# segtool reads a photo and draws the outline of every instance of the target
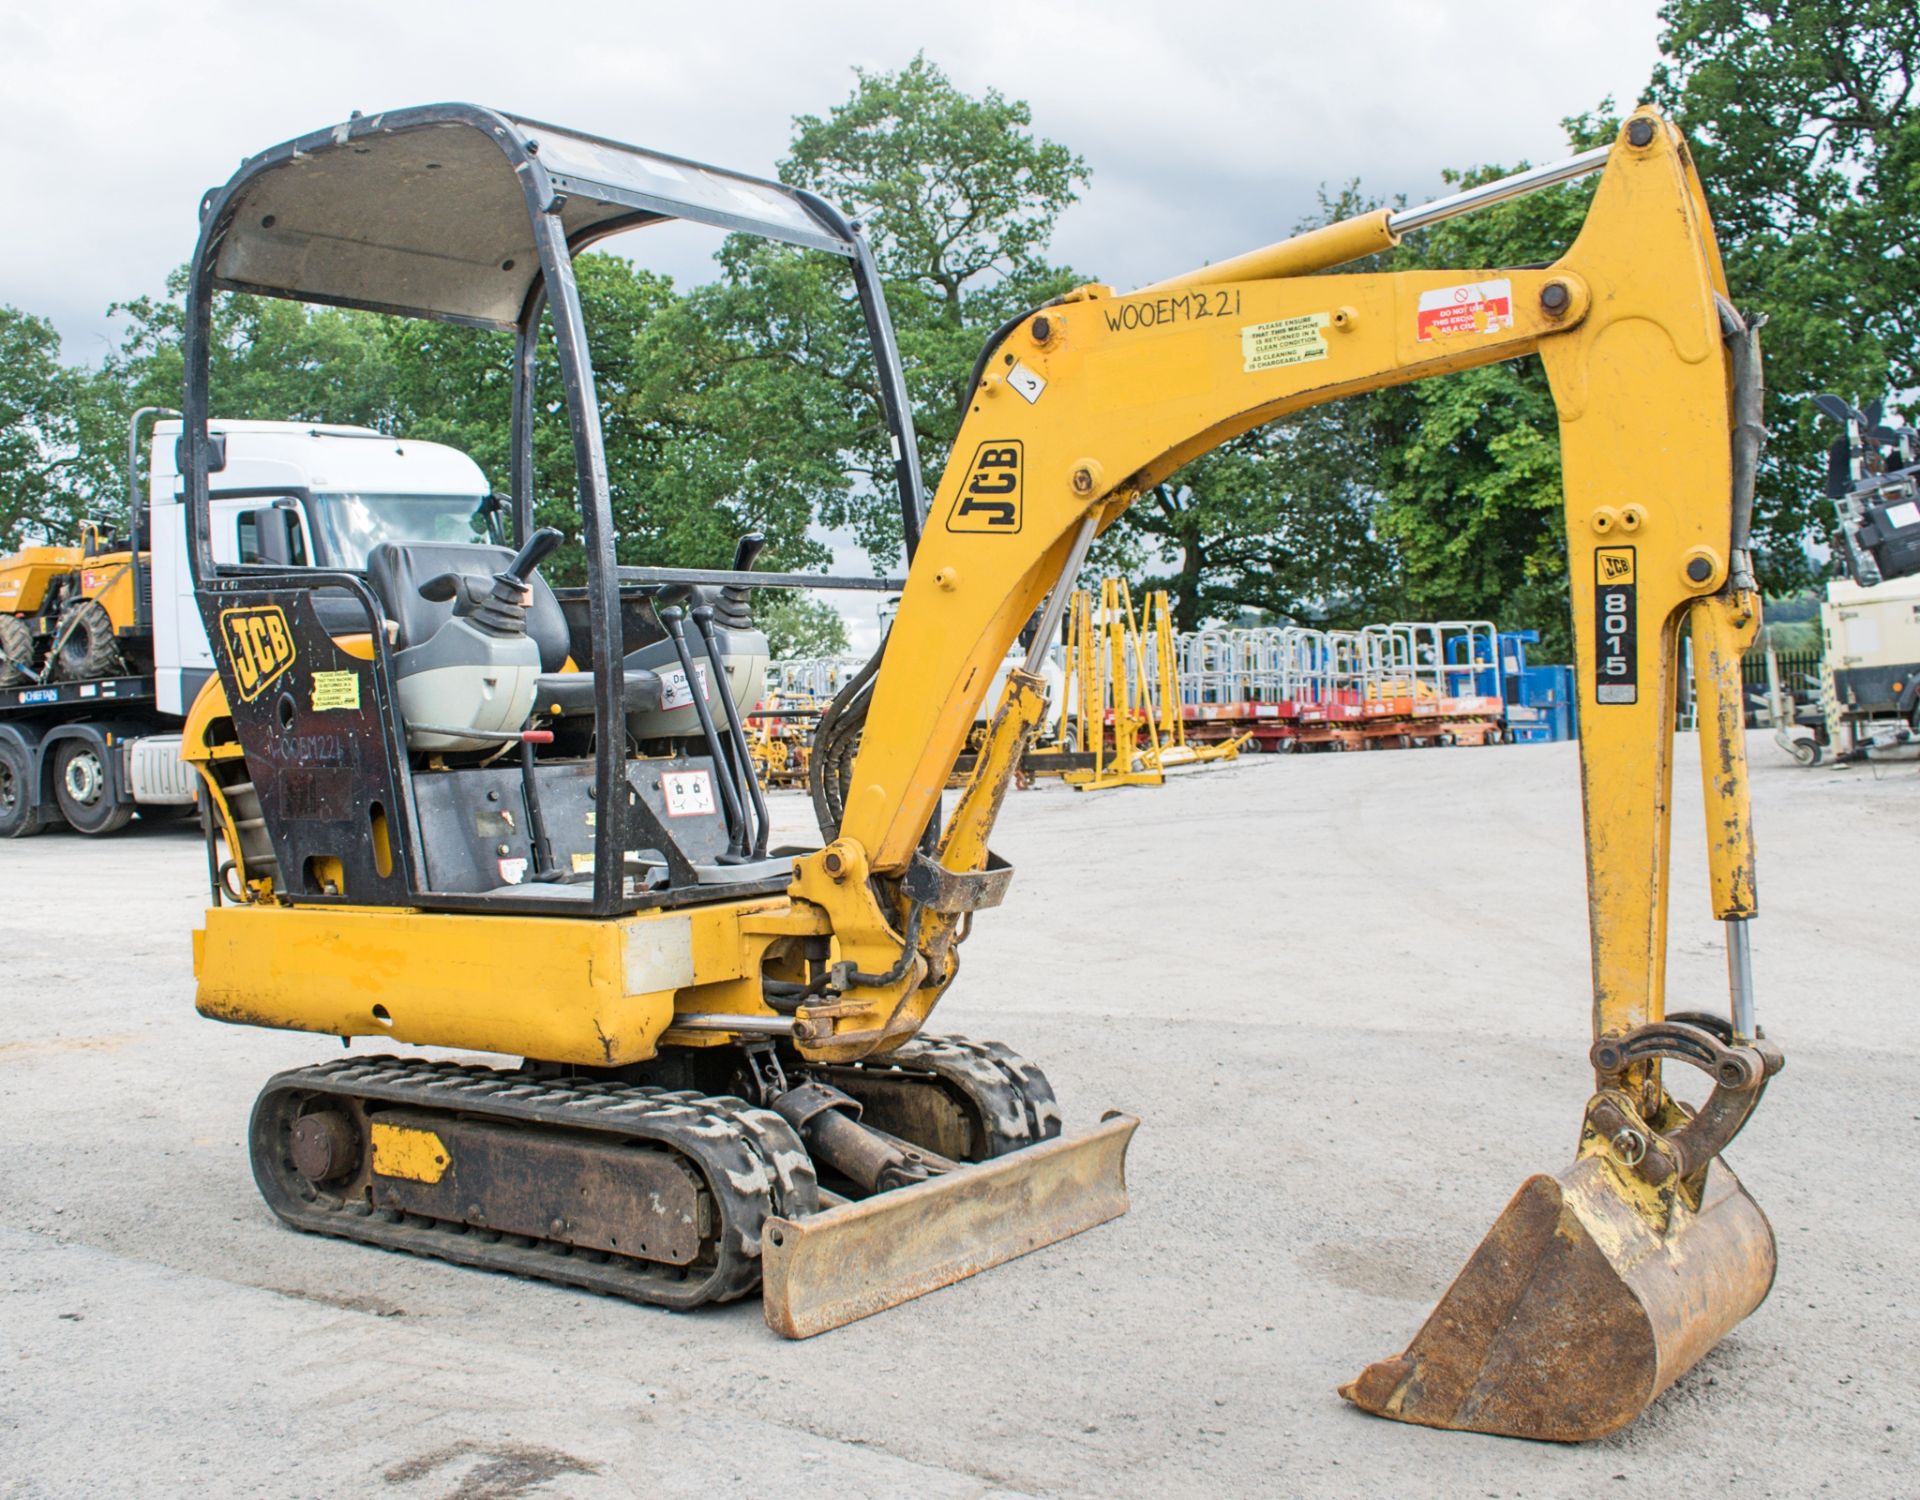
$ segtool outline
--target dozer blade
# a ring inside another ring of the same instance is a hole
[[[1535,1439],[1580,1442],[1625,1426],[1765,1299],[1776,1265],[1774,1236],[1764,1214],[1718,1157],[1709,1162],[1699,1207],[1621,1186],[1605,1158],[1588,1155],[1560,1176],[1538,1175],[1525,1182],[1403,1355],[1371,1365],[1340,1394],[1371,1413],[1421,1425]]]
[[[876,1313],[1108,1221],[1128,1211],[1124,1156],[1139,1120],[1116,1114],[1088,1133],[1050,1140],[920,1183],[795,1219],[770,1218],[761,1241],[764,1311],[768,1326],[786,1338],[803,1339]]]

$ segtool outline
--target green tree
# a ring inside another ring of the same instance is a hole
[[[49,321],[0,304],[0,555],[32,541],[72,541],[87,510],[88,490],[79,467],[80,409],[85,381],[81,375],[60,362],[60,336]]]
[[[1170,592],[1177,627],[1187,631],[1209,621],[1232,620],[1245,608],[1278,617],[1341,626],[1364,623],[1391,597],[1392,555],[1372,523],[1377,472],[1373,408],[1360,399],[1320,407],[1243,435],[1194,461],[1135,503],[1121,524],[1142,544],[1132,555],[1114,554],[1109,561]],[[1172,571],[1160,571],[1154,563],[1174,559]]]
[[[976,98],[959,89],[921,54],[896,73],[857,72],[853,95],[825,115],[796,118],[792,148],[779,168],[782,181],[817,192],[863,225],[880,272],[901,348],[929,492],[936,485],[956,432],[974,361],[992,329],[1086,279],[1048,261],[1047,250],[1059,215],[1077,199],[1090,174],[1079,156],[1033,132],[1029,107],[990,89]],[[818,513],[827,525],[847,525],[879,563],[899,556],[899,526],[889,444],[846,270],[828,263],[786,292],[804,296],[780,305],[775,327],[789,310],[824,315],[826,290],[838,301],[838,327],[808,323],[823,345],[807,363],[853,422],[837,422],[833,431],[856,484],[825,500]],[[794,259],[790,253],[762,246],[750,254],[736,250],[729,279],[747,282],[767,264]]]
[[[1381,501],[1374,520],[1397,553],[1402,610],[1412,618],[1490,618],[1505,628],[1537,628],[1546,656],[1571,651],[1557,411],[1540,362],[1528,357],[1420,382],[1375,396],[1381,443]],[[1393,269],[1489,269],[1555,260],[1577,238],[1593,196],[1595,178],[1529,194],[1411,235],[1388,259]],[[1597,113],[1564,121],[1572,151],[1607,142],[1618,128],[1608,100]],[[1521,162],[1444,174],[1449,188],[1463,189],[1525,169]]]
[[[830,604],[820,598],[783,590],[770,590],[759,593],[755,605],[756,619],[768,637],[771,655],[775,660],[834,655],[847,651],[849,642],[843,616]]]
[[[1863,401],[1891,387],[1897,392],[1920,388],[1920,259],[1912,252],[1920,231],[1920,116],[1915,97],[1920,54],[1920,11],[1908,0],[1671,0],[1663,10],[1662,61],[1654,72],[1649,95],[1687,129],[1704,179],[1735,301],[1746,313],[1765,315],[1769,438],[1756,504],[1755,545],[1763,583],[1772,591],[1791,591],[1811,576],[1805,544],[1824,536],[1832,522],[1820,487],[1824,450],[1838,433],[1811,409],[1810,396],[1826,389]]]
[[[740,343],[753,320],[738,313],[729,327],[711,305],[717,294],[678,295],[669,281],[610,254],[582,255],[575,269],[592,344],[620,560],[660,565],[719,566],[729,562],[737,535],[756,528],[769,536],[768,566],[793,567],[824,561],[827,549],[807,536],[813,490],[792,481],[796,466],[818,477],[824,458],[807,445],[812,415],[776,398],[778,381],[745,381]],[[474,457],[498,489],[509,484],[512,339],[507,334],[260,297],[220,295],[214,308],[210,392],[216,417],[351,423],[459,447]],[[101,373],[92,426],[104,434],[121,433],[133,405],[177,403],[182,382],[185,276],[176,272],[164,297],[137,299],[114,309],[131,320],[126,338]],[[581,568],[573,453],[550,332],[541,339],[536,358],[535,519],[567,531],[571,544],[549,568],[556,581],[577,581]],[[88,444],[90,452],[114,454],[113,441]]]
[[[385,318],[351,310],[317,307],[269,297],[219,294],[211,317],[210,374],[213,415],[230,418],[378,425],[390,420],[392,375]],[[140,405],[178,406],[183,386],[186,267],[169,275],[165,296],[137,298],[110,306],[108,314],[127,318],[129,327],[121,345],[102,365],[102,377],[122,390],[125,409]]]

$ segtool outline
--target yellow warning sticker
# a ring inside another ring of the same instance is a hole
[[[312,678],[312,708],[316,711],[339,710],[359,710],[361,702],[359,672],[350,670],[316,671]]]
[[[1328,313],[1317,313],[1242,327],[1241,338],[1245,372],[1250,373],[1326,359],[1329,353],[1325,332],[1330,320]]]
[[[372,1169],[376,1175],[430,1184],[439,1182],[450,1166],[450,1156],[441,1138],[430,1130],[388,1124],[377,1119],[371,1123]]]

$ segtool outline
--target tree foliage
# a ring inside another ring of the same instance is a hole
[[[1837,434],[1812,410],[1809,397],[1827,389],[1863,401],[1891,387],[1896,392],[1920,389],[1920,146],[1920,115],[1914,98],[1920,65],[1920,11],[1908,0],[1671,0],[1663,10],[1662,55],[1648,93],[1688,131],[1715,219],[1735,300],[1748,315],[1764,315],[1769,437],[1756,506],[1755,543],[1763,581],[1773,591],[1802,585],[1813,569],[1805,548],[1831,527],[1820,485],[1824,450]]]
[[[35,540],[65,540],[71,537],[84,511],[84,495],[75,473],[84,377],[60,362],[60,336],[49,321],[0,304],[0,554]]]
[[[782,181],[817,193],[862,224],[881,277],[902,353],[929,492],[935,487],[958,427],[973,365],[984,340],[996,326],[1085,280],[1046,258],[1055,225],[1090,177],[1080,157],[1032,132],[1030,108],[991,89],[976,98],[960,90],[922,54],[896,73],[857,72],[852,96],[823,116],[799,116],[789,156],[779,166]],[[859,421],[848,451],[863,482],[823,515],[828,524],[851,525],[862,544],[883,563],[899,556],[899,527],[890,450],[862,350],[859,370],[829,362],[814,365],[857,407]],[[859,316],[843,271],[842,307],[849,325]]]
[[[1571,649],[1557,413],[1542,365],[1528,357],[1395,388],[1375,398],[1381,459],[1377,527],[1395,551],[1402,613],[1414,618],[1493,619],[1505,628],[1538,629],[1546,656]],[[1488,270],[1555,259],[1575,240],[1592,200],[1593,181],[1552,187],[1412,234],[1388,259],[1392,269]],[[1605,142],[1618,127],[1608,103],[1597,114],[1565,121],[1570,150]],[[1445,182],[1456,191],[1508,175],[1528,165],[1518,162],[1447,173]]]

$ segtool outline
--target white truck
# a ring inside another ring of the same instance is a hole
[[[181,721],[215,668],[190,573],[175,451],[180,423],[166,419],[153,425],[144,505],[130,518],[137,604],[132,623],[119,629],[125,674],[74,682],[50,673],[0,686],[0,838],[26,836],[61,821],[86,834],[113,833],[138,816],[155,821],[191,814],[196,801],[196,780],[179,758]],[[472,458],[446,445],[394,438],[366,428],[266,421],[216,421],[210,425],[217,470],[212,476],[211,545],[215,560],[363,570],[369,549],[380,541],[497,542],[504,528],[504,511]]]

